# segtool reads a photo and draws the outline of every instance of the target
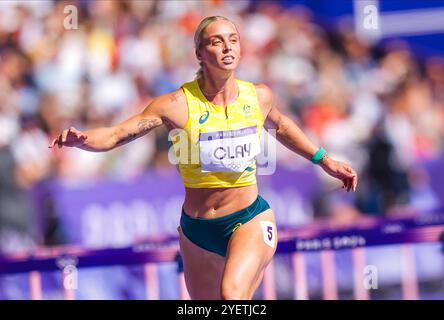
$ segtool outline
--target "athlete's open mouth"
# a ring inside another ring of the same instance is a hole
[[[225,56],[222,60],[223,62],[228,64],[233,62],[235,58],[232,56]]]

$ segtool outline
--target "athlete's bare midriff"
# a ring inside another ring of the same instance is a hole
[[[247,207],[256,200],[258,192],[257,183],[249,186],[228,188],[186,188],[185,199],[183,207],[187,215],[197,218],[215,218],[227,215]]]

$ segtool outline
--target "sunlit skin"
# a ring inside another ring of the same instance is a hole
[[[241,55],[240,41],[240,37],[237,30],[231,22],[221,20],[214,22],[207,27],[203,33],[203,39],[201,47],[196,50],[197,58],[204,63],[208,74],[208,72],[212,73],[218,71],[220,76],[224,70],[227,76],[229,76],[237,69]],[[223,61],[227,57],[233,57],[233,61]]]
[[[274,235],[274,247],[265,244],[263,231],[260,226],[260,220],[275,223],[274,213],[270,208],[239,227],[231,236],[226,258],[198,247],[186,238],[178,227],[179,238],[187,288],[192,299],[251,299],[261,282],[265,269],[274,255],[277,242],[277,234]],[[123,145],[148,133],[157,127],[164,125],[169,129],[184,129],[188,118],[188,112],[186,98],[182,88],[174,92],[157,97],[140,113],[112,127],[92,129],[82,132],[72,127],[64,131],[50,143],[50,147],[58,146],[60,148],[64,146],[76,147],[93,152],[107,151]],[[196,49],[196,57],[203,65],[203,77],[198,80],[201,89],[208,100],[214,104],[226,107],[237,99],[239,93],[235,75],[241,56],[240,35],[232,22],[219,20],[208,25],[203,34],[203,40],[200,47]],[[250,205],[257,198],[258,188],[256,184],[250,186],[230,188],[185,188],[184,210],[190,217],[211,218],[223,216],[240,210]],[[309,161],[318,148],[290,118],[281,113],[276,105],[272,90],[264,84],[255,84],[260,108],[265,121],[265,127],[275,129],[277,141]],[[320,164],[326,173],[340,180],[347,191],[355,191],[358,183],[356,172],[348,165],[325,156]]]
[[[225,106],[235,101],[238,95],[238,90],[235,78],[235,71],[238,66],[240,58],[240,37],[234,25],[230,22],[222,20],[211,23],[204,31],[201,47],[196,49],[196,55],[198,60],[203,63],[203,67],[205,76],[198,82],[208,100],[216,104]],[[229,58],[233,60],[224,60],[224,58]]]

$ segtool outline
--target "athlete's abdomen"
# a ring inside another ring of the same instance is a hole
[[[186,191],[184,205],[184,211],[190,216],[196,218],[214,218],[223,216],[242,209],[249,206],[257,197],[258,191],[257,184],[247,186],[234,188],[186,188]]]

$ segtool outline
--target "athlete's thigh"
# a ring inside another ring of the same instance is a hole
[[[179,242],[183,263],[185,280],[189,294],[192,299],[220,299],[220,288],[224,265],[225,263],[225,258],[219,255],[204,249],[196,245],[187,238],[179,226],[178,230],[179,234]]]
[[[263,271],[271,260],[276,250],[277,240],[277,233],[274,215],[272,210],[268,209],[237,229],[231,237],[228,247],[227,256],[222,285],[232,286],[247,294],[250,299],[259,285],[263,275]]]

